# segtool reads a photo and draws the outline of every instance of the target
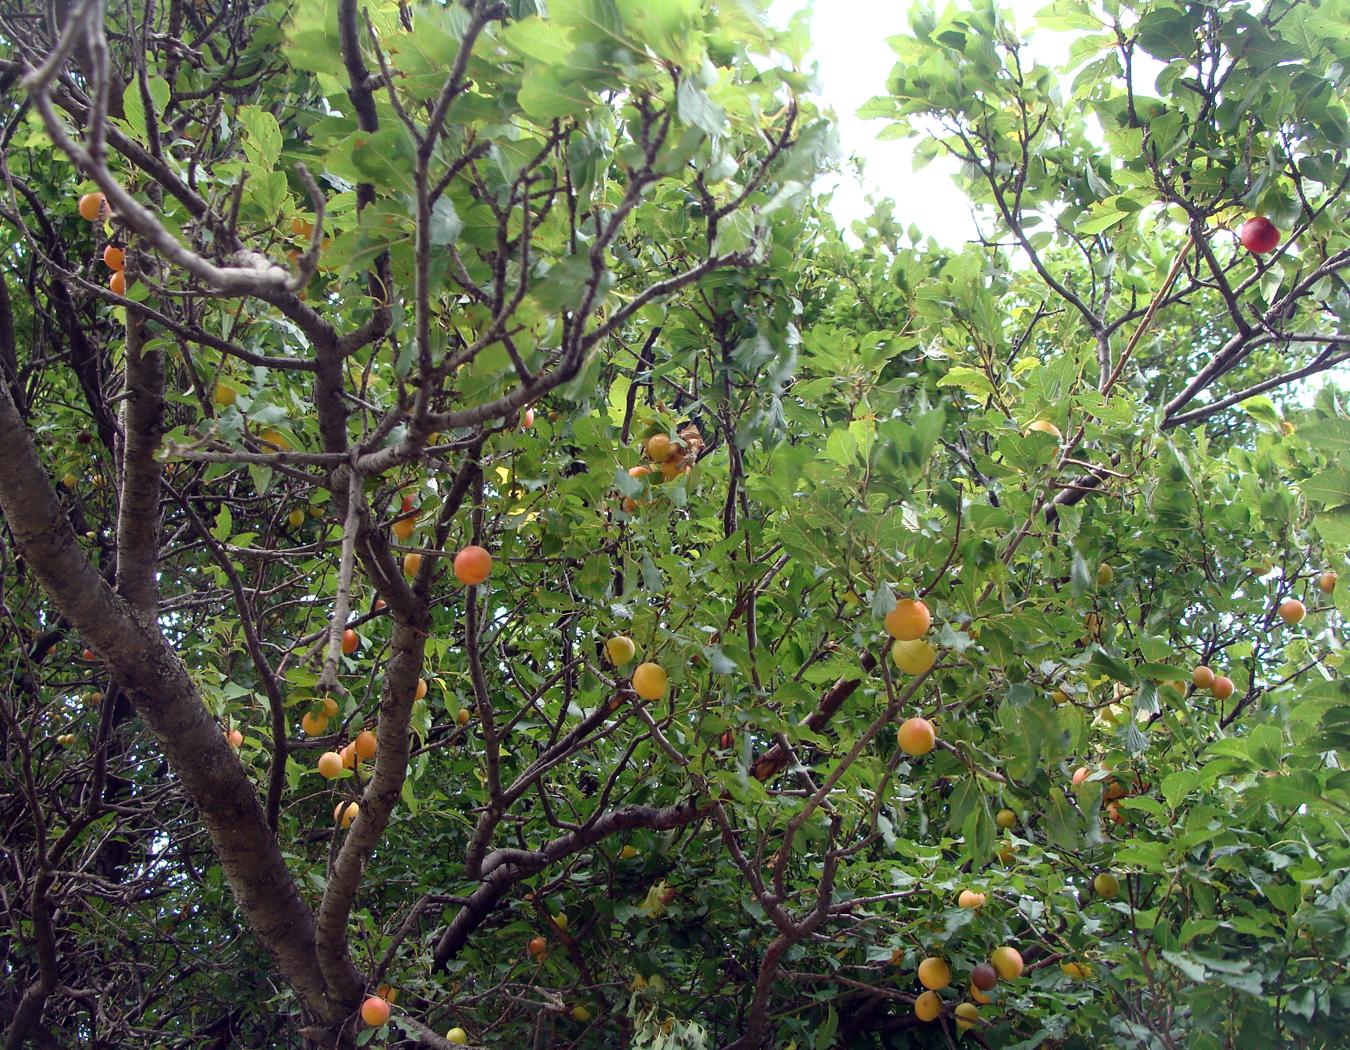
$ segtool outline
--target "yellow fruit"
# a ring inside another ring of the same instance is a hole
[[[901,724],[897,731],[897,738],[900,748],[911,756],[921,756],[932,751],[936,743],[936,732],[932,723],[923,717],[912,717]]]
[[[409,517],[400,519],[394,522],[390,529],[396,537],[401,541],[407,541],[413,534],[416,528],[416,522],[414,518]]]
[[[617,667],[626,665],[634,658],[636,650],[633,640],[627,636],[616,635],[606,640],[604,647],[606,658],[610,664]]]
[[[309,711],[302,717],[302,729],[307,735],[314,736],[322,735],[327,729],[329,720],[324,714],[314,711]]]
[[[673,444],[668,436],[664,434],[657,434],[648,439],[645,448],[645,453],[649,459],[659,463],[664,462],[674,450]]]
[[[304,510],[295,508],[288,512],[287,518],[288,524],[293,528],[297,528],[303,525],[306,519]]]
[[[910,675],[919,675],[928,671],[936,661],[936,652],[932,645],[923,640],[896,640],[891,647],[891,656],[896,666],[903,672]]]
[[[65,473],[61,480],[63,486],[68,490],[72,490],[76,487],[78,480],[75,474],[71,473]]]
[[[968,890],[962,890],[958,897],[958,906],[965,909],[975,909],[980,907],[986,902],[987,896],[986,894],[966,889]]]
[[[324,716],[330,718],[334,717],[338,714],[339,706],[336,700],[331,697],[324,697],[321,703],[321,708]]]
[[[233,388],[218,382],[214,390],[213,399],[216,404],[222,407],[228,407],[234,404],[237,397],[237,393]]]
[[[999,977],[1004,980],[1011,980],[1020,976],[1024,969],[1024,963],[1019,951],[1007,944],[994,949],[990,956],[990,961],[998,973]]]
[[[289,451],[292,447],[288,438],[278,430],[274,428],[269,428],[262,431],[259,436],[260,440],[275,447],[277,449],[284,451]]]
[[[1052,694],[1052,698],[1057,705],[1061,705],[1070,701],[1070,695],[1062,688],[1056,688]]]
[[[419,677],[415,690],[414,700],[421,700],[426,697],[428,690],[428,686],[425,679]]]
[[[1320,591],[1325,594],[1331,594],[1335,590],[1338,578],[1336,573],[1332,571],[1326,571],[1321,574],[1318,579],[1318,586]]]
[[[1060,968],[1065,975],[1073,979],[1084,979],[1090,976],[1092,971],[1088,964],[1075,961],[1061,961]]]
[[[559,929],[564,931],[568,928],[569,922],[568,916],[564,913],[560,913],[553,918],[555,924]]]
[[[1004,829],[1011,829],[1017,824],[1017,818],[1015,812],[1010,809],[1004,808],[999,811],[996,816],[996,823],[999,828]]]
[[[1212,687],[1216,677],[1215,672],[1207,666],[1202,664],[1195,667],[1192,676],[1192,681],[1196,688],[1207,689]]]
[[[452,1044],[459,1045],[467,1044],[468,1038],[466,1031],[461,1027],[454,1027],[447,1032],[446,1037],[446,1041]]]
[[[640,664],[634,671],[631,680],[633,689],[641,698],[651,701],[661,699],[665,694],[668,687],[668,676],[664,669],[655,663],[648,662]]]
[[[318,772],[326,779],[334,779],[341,774],[343,767],[343,761],[340,754],[331,751],[321,754],[317,764]]]
[[[1096,893],[1105,899],[1113,899],[1117,897],[1119,892],[1119,882],[1116,876],[1108,872],[1103,872],[1094,877],[1093,886]]]
[[[403,570],[405,577],[412,579],[416,577],[420,571],[422,565],[423,557],[420,553],[412,552],[406,554],[403,560]]]
[[[573,1019],[580,1023],[586,1023],[591,1019],[592,1015],[591,1011],[584,1005],[577,1005],[572,1008],[570,1012]]]
[[[1097,582],[1099,586],[1108,586],[1113,582],[1115,574],[1111,565],[1103,562],[1099,567],[1097,573]]]
[[[970,1003],[961,1003],[956,1006],[954,1011],[956,1027],[961,1031],[966,1031],[978,1024],[978,1010],[976,1006]]]
[[[921,1021],[930,1022],[934,1020],[940,1015],[942,1006],[940,997],[933,991],[929,990],[922,993],[914,1001],[914,1011]]]
[[[638,851],[633,845],[624,845],[620,850],[618,856],[620,860],[628,860],[632,859],[638,855]]]
[[[912,641],[922,637],[931,627],[931,614],[924,601],[906,598],[899,600],[895,606],[885,617],[885,628],[893,638],[904,641]]]
[[[343,803],[339,801],[334,811],[334,821],[344,829],[349,828],[359,814],[359,805],[355,802]]]
[[[456,722],[458,726],[462,727],[467,725],[471,718],[471,713],[465,708],[460,708],[457,713],[456,718]]]
[[[921,961],[918,967],[918,978],[920,982],[926,989],[935,990],[940,990],[948,986],[951,980],[951,972],[949,964],[943,959],[939,957],[928,957]]]
[[[975,1002],[981,1004],[988,1004],[992,1002],[992,998],[984,992],[980,990],[971,983],[968,987],[968,996]]]
[[[1036,419],[1027,426],[1027,431],[1035,431],[1048,434],[1052,436],[1057,440],[1062,440],[1062,434],[1058,427],[1050,421],[1042,419]]]

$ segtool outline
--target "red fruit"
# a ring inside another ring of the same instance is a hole
[[[341,641],[341,647],[344,654],[350,655],[356,651],[360,644],[360,637],[354,629],[349,628],[344,631]]]
[[[1244,247],[1254,254],[1261,254],[1271,251],[1279,244],[1281,237],[1280,231],[1265,216],[1255,216],[1243,223],[1238,232],[1240,240]]]
[[[994,967],[987,962],[979,964],[972,969],[971,980],[974,986],[982,991],[988,991],[994,987],[998,979],[998,974]]]

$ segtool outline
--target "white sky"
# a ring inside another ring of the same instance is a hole
[[[885,81],[897,59],[886,38],[909,31],[909,0],[819,0],[814,4],[811,30],[812,56],[818,65],[822,101],[836,112],[844,154],[862,157],[866,171],[861,183],[847,171],[836,184],[832,211],[840,222],[848,223],[869,213],[866,194],[897,200],[896,219],[915,226],[947,246],[955,247],[974,236],[975,228],[966,199],[953,183],[956,163],[937,161],[916,172],[912,165],[912,144],[906,141],[877,141],[876,136],[887,123],[883,120],[860,120],[855,113],[867,99],[884,93]],[[1039,30],[1030,53],[1043,64],[1057,66],[1067,58],[1066,35]],[[1025,36],[1034,26],[1034,16],[1049,0],[1004,0],[1004,6],[1012,10],[1019,35]],[[780,25],[808,5],[808,0],[773,0],[772,16]]]

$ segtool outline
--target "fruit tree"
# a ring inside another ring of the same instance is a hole
[[[984,0],[897,16],[894,71],[863,110],[881,136],[912,138],[919,160],[954,159],[980,235],[958,251],[923,238],[923,201],[880,201],[869,219],[840,230],[816,179],[841,163],[827,102],[814,94],[804,16],[779,27],[762,0],[172,0],[1,5],[0,511],[0,1042],[6,1047],[857,1047],[1346,1046],[1350,699],[1343,676],[1350,511],[1349,333],[1347,0],[1055,0],[1028,26]],[[1042,66],[1025,33],[1069,41],[1065,68]]]

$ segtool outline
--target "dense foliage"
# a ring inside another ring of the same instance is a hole
[[[0,297],[0,1018],[6,1047],[436,1046],[845,1047],[1344,1047],[1350,922],[1350,695],[1343,678],[1350,512],[1347,315],[1350,4],[1343,0],[1055,0],[1039,26],[1074,34],[1069,68],[1044,69],[993,3],[915,9],[892,75],[863,113],[928,157],[955,156],[983,236],[959,252],[922,239],[922,202],[894,200],[845,232],[812,187],[838,151],[806,70],[805,19],[777,31],[753,0],[144,2],[81,1],[44,10],[0,1],[4,258]]]

